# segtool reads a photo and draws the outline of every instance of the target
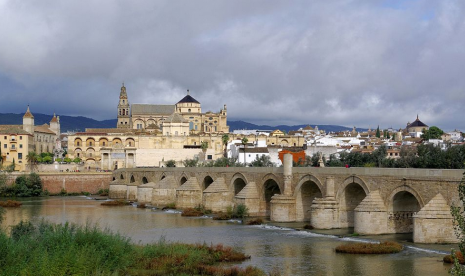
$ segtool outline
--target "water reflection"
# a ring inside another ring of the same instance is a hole
[[[51,197],[41,199],[23,200],[23,207],[16,209],[7,209],[6,218],[2,227],[16,224],[22,220],[40,221],[42,218],[55,223],[71,222],[80,224],[93,223],[130,237],[135,243],[151,243],[163,238],[167,240],[191,243],[223,244],[232,246],[245,253],[251,255],[251,259],[241,264],[240,266],[255,265],[269,272],[276,268],[285,275],[447,275],[448,266],[438,261],[444,256],[437,252],[424,251],[415,249],[419,247],[449,252],[451,245],[412,245],[416,248],[407,248],[401,253],[389,255],[356,255],[336,254],[333,248],[346,241],[336,237],[341,233],[347,233],[348,229],[324,231],[318,231],[326,236],[305,231],[295,231],[285,227],[299,227],[303,224],[276,224],[281,227],[248,226],[236,223],[200,218],[185,218],[180,215],[146,209],[138,209],[132,206],[116,207],[100,206],[101,202],[80,197]],[[384,235],[369,237],[358,237],[362,239],[371,238],[379,240],[406,240],[409,235]]]

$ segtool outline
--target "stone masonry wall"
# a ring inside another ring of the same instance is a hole
[[[98,190],[103,189],[108,189],[110,183],[112,179],[112,173],[44,173],[40,173],[39,175],[42,181],[43,185],[43,189],[48,191],[49,193],[54,194],[60,193],[62,189],[66,190],[69,193],[74,193],[89,192],[93,194],[98,192]]]

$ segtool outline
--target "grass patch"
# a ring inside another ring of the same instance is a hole
[[[205,214],[204,212],[197,209],[192,208],[188,208],[183,210],[181,216],[188,217],[196,217],[203,216]]]
[[[100,196],[108,196],[109,194],[109,189],[101,189],[96,193]]]
[[[23,204],[21,202],[12,200],[8,200],[6,201],[0,201],[0,207],[19,207]]]
[[[338,246],[335,249],[337,253],[362,254],[387,254],[396,253],[400,252],[403,248],[401,244],[394,242],[386,241],[388,242],[383,242],[378,244],[370,243],[349,243]]]
[[[463,255],[460,251],[456,251],[455,254],[455,255],[461,265],[465,264],[465,260]],[[454,261],[451,255],[446,255],[443,259],[444,262],[447,263],[454,263]]]
[[[0,275],[238,275],[263,276],[264,272],[254,267],[241,268],[233,267],[224,267],[218,264],[229,262],[238,262],[246,260],[251,257],[222,245],[213,245],[199,244],[195,245],[167,242],[162,240],[154,244],[142,246],[132,244],[129,239],[109,231],[89,226],[78,226],[70,224],[58,225],[43,222],[38,225],[34,225],[29,222],[22,222],[12,228],[12,236],[7,236],[4,232],[0,232]]]
[[[232,216],[226,213],[222,212],[218,212],[213,218],[213,220],[228,220],[232,219]]]
[[[106,201],[101,203],[102,206],[123,206],[130,205],[130,203],[128,201],[124,200],[113,200],[111,201]]]
[[[176,209],[176,204],[173,202],[169,204],[162,208],[162,210],[173,209],[173,210]]]
[[[252,219],[246,222],[248,223],[245,224],[250,225],[259,225],[263,224],[263,220],[260,218],[255,218],[257,219]]]

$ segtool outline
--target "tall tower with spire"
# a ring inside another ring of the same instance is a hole
[[[26,131],[31,134],[34,134],[34,117],[30,111],[29,106],[28,104],[27,110],[23,117],[23,130]]]
[[[51,130],[56,133],[57,136],[61,135],[60,134],[60,120],[59,116],[56,116],[55,112],[50,122],[50,130]]]
[[[127,95],[126,88],[123,82],[121,89],[119,99],[118,109],[117,120],[117,128],[131,128],[130,111],[130,107]]]

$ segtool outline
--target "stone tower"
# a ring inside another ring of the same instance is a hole
[[[30,111],[29,106],[28,104],[27,110],[23,117],[23,130],[24,130],[31,134],[34,134],[34,117]]]
[[[61,135],[60,134],[60,123],[59,116],[56,116],[55,112],[53,116],[53,117],[50,122],[50,130],[51,130],[56,133],[57,136]]]
[[[126,91],[126,88],[123,83],[122,85],[120,94],[119,99],[118,109],[117,124],[117,128],[131,128],[130,111],[130,107]]]

